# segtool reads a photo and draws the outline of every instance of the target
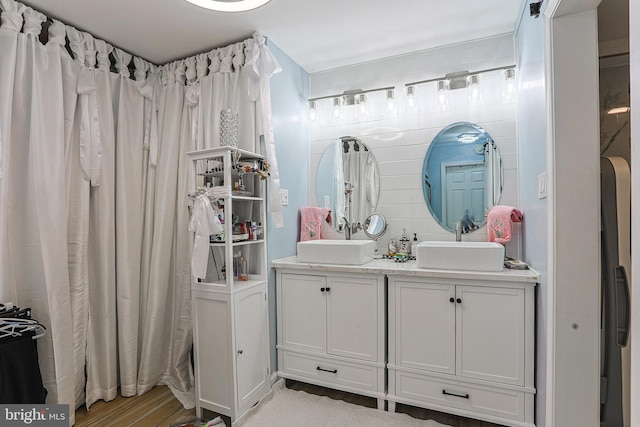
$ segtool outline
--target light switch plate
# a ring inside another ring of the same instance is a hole
[[[538,191],[537,193],[538,199],[543,199],[547,197],[547,176],[546,172],[544,172],[538,176]]]
[[[288,190],[286,189],[280,189],[280,197],[281,205],[284,206],[288,206],[289,199],[288,194]]]

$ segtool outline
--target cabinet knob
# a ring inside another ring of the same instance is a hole
[[[457,298],[456,302],[459,303],[463,302],[462,301],[461,298]]]
[[[456,300],[452,297],[448,300],[452,303],[456,302],[454,301]]]
[[[241,355],[242,353],[243,355],[243,350],[241,349],[236,352]]]
[[[331,288],[329,287],[327,287],[326,290],[328,292],[330,292]]]
[[[319,290],[321,290],[321,292],[325,292],[326,290],[327,289],[323,287]]]

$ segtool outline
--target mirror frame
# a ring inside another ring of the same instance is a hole
[[[335,181],[332,176],[329,178],[334,184],[324,185],[323,190],[319,190],[323,181],[321,174],[333,171],[336,163],[332,157],[336,155],[336,143],[342,157],[344,156],[345,144],[353,142],[358,143],[360,151],[364,146],[364,151],[368,152],[373,162],[373,175],[376,188],[375,195],[375,203],[362,218],[351,218],[351,214],[347,215],[352,223],[351,232],[352,234],[363,228],[363,224],[368,216],[374,213],[377,206],[380,194],[380,176],[378,163],[373,153],[367,143],[358,137],[348,136],[344,136],[332,141],[325,149],[318,163],[316,174],[315,188],[317,204],[319,206],[326,206],[328,201],[332,212],[332,224],[334,231],[341,233],[345,233],[345,223],[336,210],[335,190],[328,195],[326,189],[335,185]],[[352,190],[353,185],[345,189],[345,197],[344,206],[348,204],[346,196],[346,190]],[[355,193],[351,194],[352,200],[356,200],[359,197]],[[356,188],[364,188],[360,183]],[[328,200],[324,200],[326,196]]]
[[[371,239],[376,240],[385,234],[388,225],[385,217],[381,214],[374,212],[367,217],[364,223],[363,228],[364,233]],[[379,218],[382,228],[379,232],[376,233],[368,231],[371,225],[375,218]]]
[[[477,173],[480,168],[484,168],[483,180],[484,194],[481,207],[477,206],[479,202],[476,198],[476,213],[470,205],[466,213],[461,219],[463,232],[470,232],[486,224],[486,213],[489,208],[498,204],[503,190],[503,169],[499,151],[491,135],[483,128],[475,123],[467,122],[455,122],[443,128],[434,138],[429,146],[423,162],[422,173],[422,183],[423,197],[431,215],[441,227],[450,232],[455,232],[456,224],[449,224],[444,214],[448,200],[443,193],[443,177],[447,168],[456,167],[467,170],[469,174]],[[437,150],[442,150],[445,145],[465,150],[462,159],[459,154],[455,157],[448,152],[450,158],[437,159]],[[487,168],[492,168],[491,181],[487,180]],[[434,197],[438,199],[440,203],[434,203]],[[457,141],[452,139],[457,133]]]

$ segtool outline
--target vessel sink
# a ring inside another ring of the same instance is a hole
[[[421,268],[455,270],[492,271],[503,271],[505,249],[501,244],[493,242],[463,242],[441,241],[427,241],[417,244],[417,266]]]
[[[312,240],[297,243],[297,249],[298,261],[302,262],[324,264],[357,265],[365,264],[373,259],[375,246],[375,242],[371,240]]]

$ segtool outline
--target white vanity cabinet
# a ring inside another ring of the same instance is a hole
[[[390,410],[394,410],[395,402],[399,402],[507,425],[533,427],[534,411],[534,283],[516,281],[475,279],[469,274],[465,279],[388,275],[389,308],[388,396]]]
[[[278,367],[280,376],[377,398],[379,407],[384,409],[385,377],[385,297],[383,275],[353,274],[277,269],[277,331]]]
[[[264,234],[251,239],[248,235],[235,232],[232,223],[236,221],[265,224],[265,187],[256,166],[263,160],[261,155],[227,147],[219,147],[188,153],[190,164],[189,188],[192,193],[208,185],[217,186],[219,197],[216,202],[224,206],[224,213],[227,220],[224,224],[224,233],[210,239],[208,267],[206,277],[202,279],[192,278],[191,284],[194,347],[196,414],[201,417],[203,408],[228,416],[235,422],[270,391],[270,367],[266,245]],[[244,260],[247,266],[242,277],[235,258]]]

